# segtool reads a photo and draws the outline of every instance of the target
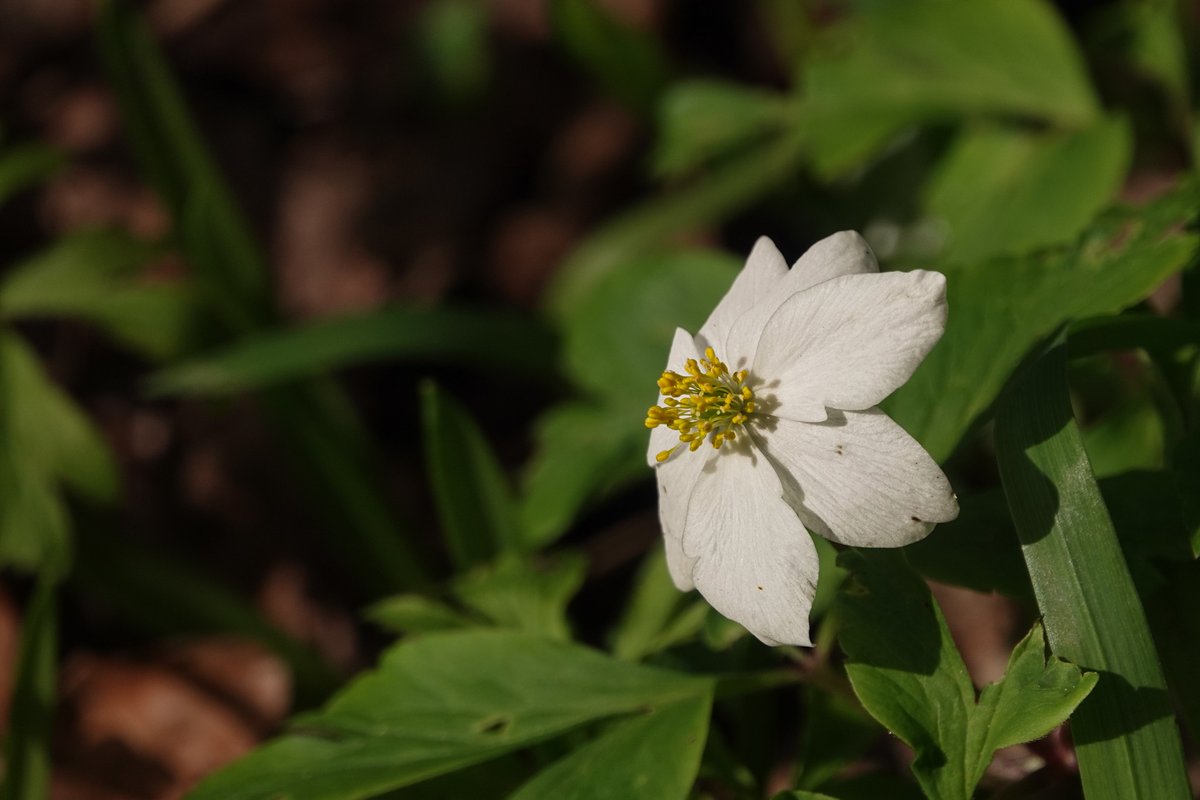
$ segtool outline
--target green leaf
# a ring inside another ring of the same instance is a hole
[[[100,6],[96,30],[99,52],[122,112],[122,119],[145,174],[168,206],[178,226],[177,230],[196,277],[212,307],[232,326],[241,330],[264,318],[269,289],[264,263],[252,237],[211,158],[186,107],[186,103],[146,24],[127,0],[104,0]]]
[[[548,544],[566,531],[584,506],[606,488],[617,486],[645,473],[644,456],[647,439],[639,418],[586,403],[568,403],[551,408],[534,424],[535,449],[523,473],[520,513],[522,535],[528,548],[533,549]]]
[[[818,789],[852,764],[862,759],[870,747],[884,731],[853,699],[837,693],[810,685],[805,687],[804,719],[796,785],[802,789]]]
[[[47,378],[37,358],[19,338],[0,329],[0,444],[0,559],[0,564],[13,564],[26,569],[41,568],[44,572],[58,574],[68,566],[71,551],[69,518],[59,490],[61,483],[88,500],[103,503],[114,500],[118,482],[115,464],[104,440],[70,398]]]
[[[1022,258],[1010,258],[946,269],[950,312],[945,335],[907,383],[885,402],[884,408],[938,460],[946,459],[973,421],[987,410],[1026,352],[1065,321],[1115,312],[1141,299],[1192,258],[1200,238],[1180,229],[1200,211],[1200,184],[1190,178],[1172,193],[1136,211],[1124,210],[1105,215],[1071,247]]]
[[[984,689],[976,705],[975,690],[929,588],[895,551],[847,551],[842,558],[854,575],[853,583],[842,595],[836,610],[843,625],[838,637],[847,655],[847,674],[865,709],[917,752],[911,768],[928,797],[938,800],[969,800],[997,748],[1042,737],[1064,721],[1095,686],[1096,675],[1082,675],[1077,668],[1057,659],[1045,660],[1043,635],[1037,625],[1014,651],[1003,679]]]
[[[578,554],[560,553],[550,562],[521,561],[507,558],[496,565],[477,569],[456,582],[453,591],[457,598],[466,606],[482,614],[499,625],[542,635],[551,639],[570,640],[571,634],[566,612],[568,604],[583,584],[588,562]]]
[[[561,266],[546,294],[546,307],[558,322],[566,322],[606,275],[636,260],[662,252],[664,243],[673,234],[707,225],[727,218],[793,177],[800,164],[804,143],[794,131],[790,131],[711,170],[693,184],[647,201],[608,223],[579,246]]]
[[[64,164],[63,154],[55,148],[39,143],[27,143],[7,148],[0,152],[0,204],[27,188],[48,178]]]
[[[444,393],[430,380],[421,384],[422,425],[426,455],[427,472],[434,494],[445,540],[457,566],[462,568],[487,561],[499,553],[516,551],[521,542],[515,503],[510,486],[482,432],[459,403]]]
[[[672,643],[667,637],[671,630],[671,622],[682,617],[686,596],[674,587],[668,574],[664,549],[656,544],[645,558],[638,572],[632,593],[610,638],[614,656],[623,660],[638,661]],[[697,633],[702,618],[697,620]]]
[[[161,249],[119,232],[90,231],[64,236],[44,251],[15,265],[0,284],[0,316],[11,319],[48,316],[66,316],[84,319],[153,359],[163,359],[180,353],[188,343],[194,318],[192,300],[185,286],[179,282],[153,282],[138,275]]]
[[[597,281],[564,325],[564,355],[566,371],[575,383],[612,408],[636,408],[638,421],[657,396],[656,380],[664,367],[676,327],[684,327],[694,333],[729,288],[741,264],[726,253],[699,251],[672,254],[629,262]]]
[[[57,588],[55,581],[43,574],[39,579],[24,616],[12,686],[12,702],[6,726],[6,737],[3,750],[4,762],[3,782],[0,786],[0,800],[40,800],[49,796],[51,763],[50,750],[57,682]]]
[[[541,772],[512,795],[513,800],[687,800],[695,780],[707,736],[712,697],[707,694],[660,706],[652,712],[614,725],[602,735]]]
[[[399,634],[417,634],[462,628],[475,627],[478,623],[445,604],[421,595],[407,594],[389,597],[372,604],[364,612],[365,618],[380,627]]]
[[[713,688],[709,679],[619,662],[585,648],[516,632],[471,631],[427,635],[401,643],[386,654],[378,669],[354,682],[321,712],[302,718],[294,732],[279,738],[206,780],[190,796],[192,800],[243,800],[277,798],[296,800],[332,800],[367,796],[408,785],[496,757],[603,718],[663,707],[685,699],[707,697]]]
[[[775,796],[772,800],[838,800],[838,798],[822,793],[804,790],[797,790],[782,793]]]
[[[474,0],[436,0],[424,7],[418,19],[416,28],[417,46],[422,57],[422,64],[439,98],[451,104],[461,104],[477,99],[486,88],[490,70],[488,46],[488,19],[486,6]]]
[[[246,337],[226,348],[168,368],[152,377],[148,385],[153,393],[221,396],[272,386],[371,361],[397,359],[455,363],[499,371],[515,370],[544,375],[553,362],[553,342],[543,328],[532,320],[512,314],[457,308],[420,309],[398,307],[326,320]]]
[[[549,9],[556,37],[563,46],[611,95],[632,108],[648,112],[667,81],[668,65],[656,39],[648,34],[628,26],[613,17],[594,0],[550,0]]]
[[[1066,379],[1066,347],[1061,337],[1024,374],[999,409],[996,426],[996,449],[1001,475],[1053,653],[1101,674],[1099,688],[1075,715],[1072,727],[1085,792],[1091,800],[1110,798],[1190,798],[1179,735],[1145,615],[1085,453],[1079,429],[1072,415]]]
[[[663,96],[658,109],[658,137],[653,157],[654,171],[663,177],[677,177],[722,156],[760,141],[783,128],[789,121],[789,99],[784,96],[738,84],[711,80],[694,80],[674,84]]]
[[[819,172],[835,175],[860,164],[902,128],[922,121],[985,114],[1038,118],[1065,128],[1083,128],[1097,120],[1098,104],[1073,38],[1052,7],[1041,0],[979,0],[969,3],[916,0],[902,3],[877,3],[833,33],[828,51],[812,57],[804,77],[803,133]]]
[[[990,125],[967,128],[957,139],[927,187],[926,212],[949,226],[949,245],[941,258],[971,264],[1000,255],[1023,254],[1040,247],[1073,241],[1102,208],[1114,198],[1123,183],[1132,154],[1132,139],[1128,124],[1120,118],[1108,118],[1078,132],[1033,132],[1013,126]]]

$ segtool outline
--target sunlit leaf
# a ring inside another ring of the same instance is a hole
[[[386,653],[379,667],[353,683],[322,711],[301,719],[292,731],[209,778],[189,796],[194,800],[263,800],[287,796],[291,800],[335,800],[368,796],[444,774],[549,738],[593,720],[661,708],[683,700],[706,697],[713,689],[710,680],[621,662],[582,647],[515,632],[473,631],[427,635],[402,643]]]
[[[1072,727],[1085,792],[1090,799],[1142,797],[1190,798],[1179,735],[1146,618],[1086,454],[1070,404],[1066,379],[1066,344],[1061,338],[1027,370],[1000,408],[996,426],[997,461],[1053,653],[1101,674],[1099,688],[1074,716]]]
[[[600,800],[607,798],[626,800],[687,800],[695,780],[708,731],[712,695],[702,695],[662,706],[648,713],[614,725],[602,735],[541,772],[511,796],[512,800]]]

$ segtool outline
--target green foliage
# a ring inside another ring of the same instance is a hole
[[[916,751],[913,771],[927,796],[936,800],[968,800],[996,749],[1042,737],[1065,720],[1096,685],[1096,674],[1081,674],[1078,668],[1057,659],[1045,660],[1042,630],[1038,625],[1014,650],[1003,680],[984,688],[978,698],[942,616],[927,586],[908,568],[902,557],[887,551],[848,551],[843,560],[854,576],[836,609],[843,627],[838,638],[847,655],[847,673],[862,704],[881,723]]]
[[[581,647],[514,632],[471,631],[428,635],[398,645],[385,656],[379,667],[338,695],[324,710],[302,718],[291,732],[205,781],[191,796],[192,800],[244,800],[287,797],[291,800],[329,800],[360,797],[409,785],[552,738],[585,724],[622,714],[654,711],[646,723],[674,730],[687,724],[687,701],[703,704],[712,693],[709,679],[617,661]],[[606,762],[629,734],[611,739],[584,758],[593,764]]]
[[[666,59],[654,38],[615,19],[595,0],[550,0],[549,9],[557,40],[575,60],[579,63],[614,97],[635,109],[647,111],[666,82],[668,69]]]
[[[512,800],[664,800],[687,800],[695,779],[708,730],[711,701],[710,694],[661,705],[649,713],[615,725],[594,741],[578,749],[541,772],[512,795]]]
[[[1068,31],[1049,3],[1038,0],[986,0],[967,4],[928,0],[900,3],[878,3],[850,19],[825,52],[809,60],[803,81],[803,130],[815,167],[823,174],[839,174],[859,164],[899,131],[915,123],[978,114],[1036,118],[1070,130],[1094,124],[1099,114],[1096,96],[1087,79],[1082,59]]]
[[[943,339],[907,383],[885,403],[885,409],[940,460],[948,456],[975,419],[987,410],[1020,360],[1033,345],[1068,320],[1115,312],[1138,301],[1193,258],[1198,238],[1180,228],[1196,218],[1198,184],[1191,179],[1171,193],[1138,211],[1122,210],[1102,217],[1069,248],[946,269],[951,312]]]
[[[422,59],[422,64],[437,96],[452,104],[461,104],[477,99],[486,88],[490,70],[487,34],[487,19],[485,5],[477,0],[435,0],[423,9],[418,25],[417,43]]]
[[[427,472],[438,508],[444,538],[459,569],[486,561],[498,553],[515,551],[521,546],[515,501],[500,466],[478,427],[459,403],[444,393],[430,380],[421,385],[422,425],[425,443]]]
[[[1066,389],[1066,343],[1061,337],[1031,365],[999,410],[996,434],[998,463],[1037,600],[1054,653],[1101,674],[1099,689],[1074,717],[1073,730],[1085,791],[1089,799],[1142,797],[1166,798],[1190,796],[1178,733],[1148,623],[1086,455]]]
[[[35,142],[9,147],[0,152],[0,204],[27,188],[40,182],[60,168],[64,162],[63,156],[57,149]]]
[[[572,554],[561,554],[551,563],[529,563],[506,558],[495,566],[478,569],[462,577],[454,586],[454,593],[463,604],[501,626],[538,634],[550,639],[571,640],[571,633],[566,613],[567,605],[582,586],[587,564],[583,558]]]
[[[757,143],[791,123],[795,114],[786,97],[734,84],[715,81],[683,81],[673,85],[663,96],[658,109],[658,139],[653,161],[655,171],[665,177],[675,177],[689,172],[715,159]]]
[[[1131,158],[1132,143],[1129,127],[1123,120],[1108,118],[1080,131],[1038,133],[1011,126],[990,125],[968,128],[960,134],[929,184],[927,195],[927,212],[948,225],[949,245],[942,256],[943,260],[974,264],[997,256],[1026,253],[1041,247],[1071,242],[1114,197],[1122,184]]]
[[[0,786],[0,800],[39,800],[49,795],[51,763],[50,751],[52,727],[57,690],[57,653],[58,647],[56,582],[44,573],[40,578],[25,613],[12,686],[12,703],[7,722],[3,752],[4,764],[3,782]]]
[[[15,320],[31,317],[75,317],[87,320],[148,357],[159,360],[180,354],[189,344],[194,310],[189,292],[182,283],[147,279],[138,273],[162,250],[124,234],[102,230],[67,235],[44,251],[11,267],[0,284],[0,318]]]
[[[69,520],[60,492],[60,484],[94,503],[112,501],[117,490],[116,469],[106,445],[87,417],[74,404],[44,373],[36,357],[19,338],[0,330],[0,440],[4,445],[0,450],[0,563],[60,573],[70,560]]]
[[[151,377],[148,386],[153,393],[219,396],[267,388],[370,361],[399,359],[473,365],[492,370],[516,370],[537,374],[549,369],[554,350],[551,338],[538,323],[512,314],[448,307],[434,309],[394,308],[314,322],[288,329],[281,329],[245,337],[219,351],[174,364]]]

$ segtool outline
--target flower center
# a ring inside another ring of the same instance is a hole
[[[754,392],[745,384],[748,374],[744,369],[732,374],[710,346],[705,351],[704,360],[688,359],[684,367],[686,374],[682,375],[673,371],[664,371],[657,383],[663,397],[662,404],[649,408],[645,422],[647,429],[662,425],[678,432],[680,441],[687,444],[690,451],[695,451],[708,439],[717,450],[726,442],[735,441],[737,432],[755,411]],[[657,453],[656,460],[662,463],[676,450],[678,446]]]

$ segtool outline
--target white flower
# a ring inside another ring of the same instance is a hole
[[[875,406],[906,381],[943,333],[946,317],[945,276],[929,271],[879,273],[875,257],[859,234],[844,231],[816,243],[790,270],[771,240],[760,237],[740,274],[695,337],[679,328],[660,384],[659,404],[649,410],[646,423],[651,429],[648,459],[657,474],[660,516],[671,577],[680,590],[698,589],[713,607],[769,644],[810,645],[808,618],[818,576],[818,558],[807,530],[840,544],[865,547],[897,547],[924,538],[936,524],[957,517],[957,500],[944,474],[922,446]]]

